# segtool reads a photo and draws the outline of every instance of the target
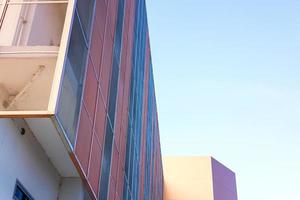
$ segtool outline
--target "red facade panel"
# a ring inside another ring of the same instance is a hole
[[[99,186],[100,173],[101,163],[101,159],[102,151],[99,143],[95,135],[94,134],[93,139],[91,153],[90,165],[89,167],[88,180],[95,194],[98,194]]]
[[[90,51],[90,56],[93,63],[96,74],[97,80],[99,80],[101,64],[103,47],[103,38],[100,34],[100,29],[96,19],[94,22],[92,35]]]
[[[106,110],[105,105],[103,101],[101,93],[100,88],[99,89],[97,103],[96,114],[95,116],[94,131],[101,147],[101,149],[102,149],[104,141],[104,137],[106,122]]]
[[[124,175],[124,171],[123,166],[125,154],[120,152],[119,164],[118,167],[117,176],[116,193],[119,194],[123,194],[123,189]]]
[[[91,59],[89,59],[88,64],[87,75],[85,83],[84,93],[84,97],[83,95],[85,105],[88,112],[89,118],[90,116],[91,121],[94,121],[94,117],[96,104],[97,93],[98,83],[96,79],[96,76]]]
[[[133,48],[134,31],[134,27],[135,15],[135,1],[133,0],[131,0],[130,15],[131,15],[129,19],[129,25],[128,40],[129,40],[128,43],[128,48],[130,52]],[[131,57],[127,57],[127,62],[131,62],[131,58],[133,57],[129,56]]]
[[[103,41],[104,36],[106,23],[107,15],[107,2],[104,0],[97,0],[96,2],[95,17],[95,21],[97,24],[98,30],[101,37],[100,37]]]
[[[75,153],[83,170],[85,174],[86,175],[87,175],[89,160],[90,151],[91,147],[92,133],[92,124],[88,116],[88,114],[84,106],[83,105],[80,118],[79,129],[77,135],[77,137],[75,149]]]
[[[107,27],[109,31],[111,38],[114,38],[115,29],[116,19],[118,0],[109,0],[108,3],[108,7],[107,11],[108,13],[107,17],[108,27]]]
[[[113,57],[114,39],[118,4],[118,0],[96,0],[96,11],[92,31],[91,43],[89,49],[89,59],[84,91],[83,104],[81,111],[80,122],[75,149],[76,158],[82,168],[84,177],[88,182],[88,186],[94,195],[95,200],[99,189],[99,181],[101,173],[101,165],[105,134],[108,100]],[[125,4],[124,21],[120,65],[116,111],[116,115],[114,127],[114,139],[111,159],[109,187],[108,199],[115,200],[122,199],[125,175],[124,167],[125,165],[128,119],[128,115],[130,92],[133,45],[134,38],[135,6],[136,0],[126,0]],[[150,68],[150,48],[148,34],[147,32],[146,47],[145,70],[142,124],[141,158],[140,168],[139,199],[143,199],[144,195],[146,140],[146,135],[148,106],[148,101],[155,101],[155,99],[148,99],[148,87]],[[157,164],[161,162],[159,145],[156,141],[159,137],[153,138],[155,152],[151,152],[151,166],[155,166],[151,176],[151,189],[156,195],[152,195],[152,199],[158,199],[158,190],[159,176],[161,169]],[[157,131],[155,122],[152,122],[154,132]],[[157,179],[152,177],[157,175]],[[156,111],[155,105],[154,110]]]
[[[116,192],[115,196],[115,200],[122,200],[122,197],[121,199],[122,195],[122,193],[120,196],[118,192]]]
[[[118,164],[124,168],[121,169],[124,169],[125,162],[126,144],[127,135],[124,131],[123,133],[125,134],[121,135],[120,142],[120,162],[122,163]],[[126,130],[127,128],[126,129],[123,127],[127,127],[127,124],[126,126],[122,126],[122,130]]]
[[[104,48],[103,57],[101,65],[100,80],[100,87],[102,92],[105,105],[107,105],[107,101],[109,88],[110,78],[112,66],[113,45],[113,42],[112,37],[111,39],[106,31],[105,35]]]

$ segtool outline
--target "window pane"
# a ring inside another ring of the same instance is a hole
[[[61,94],[58,107],[58,119],[63,129],[71,144],[74,145],[79,115],[82,93],[82,85],[84,77],[86,65],[87,53],[87,48],[85,44],[82,31],[80,27],[79,21],[77,15],[75,15],[69,46],[66,64],[65,63],[65,68],[62,86]]]
[[[17,180],[14,191],[13,199],[16,200],[33,200],[33,199],[26,189],[25,189],[21,183]]]
[[[108,114],[113,128],[114,126],[115,117],[116,105],[118,85],[119,71],[118,65],[119,65],[117,60],[119,59],[114,56],[113,61],[112,71],[111,78],[109,99]]]
[[[70,60],[71,67],[74,72],[74,74],[79,84],[83,84],[82,83],[84,76],[86,61],[87,53],[87,49],[86,44],[85,44],[83,35],[82,30],[80,27],[79,21],[77,15],[75,15],[75,18],[71,35],[69,47],[68,56],[69,62]]]
[[[95,3],[95,0],[78,0],[77,3],[77,8],[79,15],[82,26],[84,30],[85,36],[87,40],[87,42],[89,41],[89,37],[90,33],[92,20],[94,7]]]

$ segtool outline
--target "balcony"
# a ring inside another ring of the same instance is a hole
[[[69,1],[56,0],[52,1],[40,0],[0,0],[0,95],[0,115],[13,117],[36,116],[46,116],[51,115],[49,108],[50,98],[57,68],[62,68],[62,64],[58,64],[59,53],[64,50],[60,48],[61,44],[68,2]]]
[[[43,46],[1,46],[0,51],[0,110],[3,111],[15,112],[20,111],[45,111],[48,109],[48,105],[51,88],[59,47]]]
[[[47,154],[47,155],[62,177],[80,177],[71,159],[70,154],[72,151],[67,138],[65,136],[56,119],[56,107],[61,80],[63,76],[63,70],[67,49],[67,43],[70,33],[74,4],[74,0],[53,0],[49,1],[45,0],[0,0],[0,118],[14,118],[20,128],[29,127]]]

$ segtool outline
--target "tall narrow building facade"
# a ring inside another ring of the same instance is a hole
[[[7,199],[60,199],[67,200],[71,199],[128,200],[134,199],[156,200],[163,199],[163,177],[157,113],[145,0],[0,0],[0,118],[0,199]]]

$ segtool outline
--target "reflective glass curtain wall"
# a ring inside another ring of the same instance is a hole
[[[131,84],[130,89],[129,117],[126,151],[125,171],[124,188],[123,199],[138,199],[140,168],[141,142],[142,134],[142,108],[143,98],[144,90],[143,92],[144,85],[145,63],[146,41],[147,23],[146,12],[146,8],[145,1],[141,0],[136,0],[135,14],[134,35],[133,46]]]
[[[68,140],[73,151],[70,155],[87,187],[88,193],[95,199],[105,200],[110,199],[153,199],[157,200],[162,199],[162,173],[156,105],[148,33],[146,7],[145,0],[78,0],[74,11],[72,27],[61,86],[57,112],[57,121]]]
[[[61,128],[67,137],[72,147],[74,147],[76,136],[82,99],[83,89],[83,85],[86,73],[87,57],[89,47],[91,26],[94,13],[95,0],[78,0],[76,5],[68,49],[67,56],[65,61],[64,72],[57,112],[57,118]]]
[[[102,161],[101,173],[100,180],[99,189],[100,193],[99,196],[99,200],[106,200],[108,195],[109,183],[109,178],[111,166],[112,158],[113,145],[113,141],[115,130],[115,120],[117,101],[118,87],[120,67],[120,60],[122,41],[123,25],[125,2],[125,0],[119,0],[118,5],[117,17],[115,33],[114,40],[113,59],[110,86],[108,104],[108,114],[106,117],[106,132],[104,142],[104,151]]]

